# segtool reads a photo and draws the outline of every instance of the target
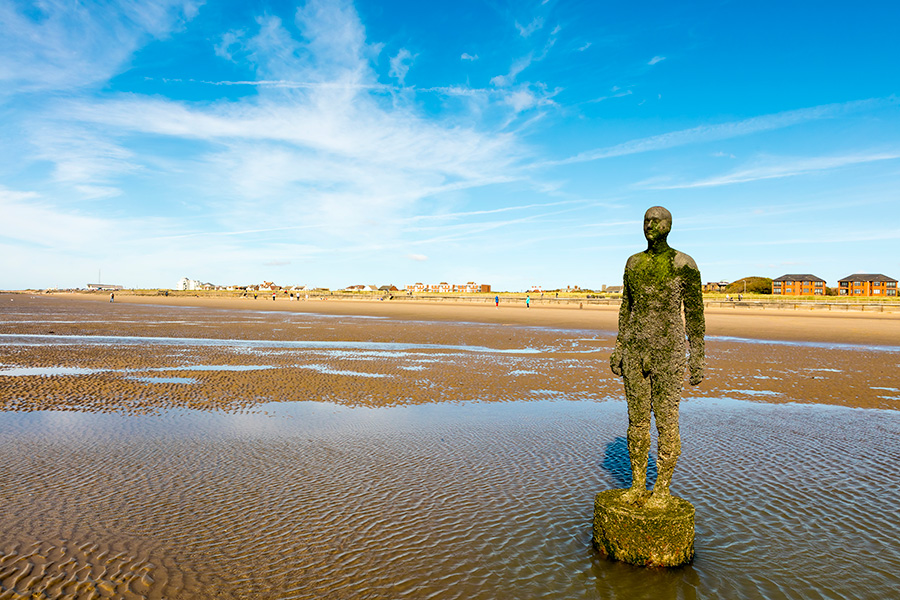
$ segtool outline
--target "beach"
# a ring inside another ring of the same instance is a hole
[[[237,409],[263,402],[298,399],[321,400],[351,405],[383,406],[441,401],[483,401],[542,398],[541,389],[580,400],[622,397],[621,381],[609,371],[608,362],[617,329],[618,307],[535,306],[432,302],[241,299],[121,296],[112,304],[99,295],[42,296],[0,295],[6,318],[0,334],[9,338],[24,334],[27,353],[14,344],[0,346],[0,363],[8,367],[87,369],[78,377],[9,377],[0,398],[3,409],[55,409],[73,406],[89,410],[146,410],[171,407]],[[799,402],[888,409],[898,408],[897,352],[900,335],[900,315],[895,314],[713,309],[707,311],[707,380],[685,390],[685,398],[765,398],[769,402]],[[362,350],[381,351],[380,360],[359,357]],[[204,384],[187,386],[164,380],[178,377]],[[117,343],[89,343],[99,336],[115,336]],[[362,374],[354,377],[335,377],[328,369]],[[242,370],[203,369],[225,363]],[[254,342],[269,344],[269,351],[252,350]],[[391,354],[398,345],[422,345]],[[426,369],[430,386],[417,384]],[[487,348],[488,361],[472,348]],[[150,387],[139,377],[160,379]],[[168,338],[142,343],[145,338]]]
[[[647,597],[884,598],[900,584],[896,518],[900,422],[900,315],[708,309],[706,381],[685,389],[681,411],[683,451],[672,490],[697,506],[697,560],[685,569],[648,571],[600,559],[589,545],[593,493],[629,484],[622,383],[608,369],[617,323],[617,307],[470,303],[157,297],[78,295],[0,294],[0,456],[6,466],[0,484],[0,597],[245,598],[564,598]]]

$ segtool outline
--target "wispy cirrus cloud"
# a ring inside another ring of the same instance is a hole
[[[55,182],[70,186],[84,198],[101,198],[118,196],[122,192],[115,184],[120,176],[138,171],[142,168],[135,161],[134,153],[114,142],[108,136],[88,128],[57,121],[35,123],[29,128],[30,142],[36,149],[35,158],[52,162],[53,166],[52,176]]]
[[[514,61],[506,75],[498,75],[490,79],[492,84],[498,87],[507,87],[515,82],[517,76],[532,64],[533,56],[531,53]]]
[[[900,152],[887,152],[885,153],[861,154],[838,156],[815,157],[811,158],[768,160],[769,164],[736,171],[724,175],[681,183],[649,183],[636,186],[649,189],[666,190],[714,187],[797,176],[868,163],[900,159]]]
[[[407,48],[401,48],[395,56],[391,57],[390,62],[390,69],[389,73],[391,77],[395,77],[402,86],[412,63],[416,57]]]
[[[544,24],[544,19],[541,17],[535,17],[528,25],[521,25],[517,20],[515,23],[515,27],[519,33],[523,38],[528,38],[534,33],[542,28]]]
[[[871,99],[844,103],[831,104],[764,115],[736,121],[695,127],[629,141],[611,146],[587,151],[567,158],[536,163],[534,167],[546,167],[585,162],[652,151],[668,149],[685,145],[722,140],[791,126],[810,121],[837,117],[884,104],[884,100]]]
[[[196,15],[201,3],[190,0],[165,0],[149,3],[138,0],[127,0],[100,7],[58,0],[48,0],[40,3],[32,3],[27,14],[14,2],[0,3],[0,28],[4,32],[0,39],[0,96],[14,93],[53,90],[71,91],[80,87],[104,82],[117,73],[139,47],[151,38],[163,38]]]
[[[191,143],[192,150],[175,160],[167,156],[157,157],[167,184],[195,188],[194,201],[214,208],[215,225],[226,231],[315,224],[321,231],[347,238],[376,237],[385,233],[376,228],[391,226],[393,216],[412,209],[421,199],[524,178],[518,166],[528,152],[515,135],[476,121],[464,126],[456,119],[425,118],[409,103],[384,101],[398,90],[380,83],[372,63],[378,49],[366,42],[364,29],[351,3],[310,0],[296,12],[295,24],[300,34],[293,34],[278,17],[268,16],[257,19],[257,29],[228,39],[227,55],[251,62],[260,80],[215,83],[257,85],[258,94],[246,100],[194,103],[131,94],[111,95],[101,99],[67,99],[54,104],[54,114],[65,115],[71,130],[90,131],[106,140],[93,155],[95,161],[81,160],[81,172],[75,173],[76,148],[70,143],[67,150],[48,142],[40,158],[54,163],[56,171],[81,184],[115,187],[116,177],[129,174],[132,147],[145,139],[166,138]],[[549,101],[550,92],[537,93],[521,88],[486,93],[480,97],[511,114]],[[391,60],[391,73],[401,84],[414,55],[401,49]],[[148,149],[142,149],[142,159],[148,160]]]

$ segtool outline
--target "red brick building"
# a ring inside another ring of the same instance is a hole
[[[854,274],[839,280],[838,285],[838,293],[842,296],[897,297],[897,280],[886,276],[882,274]]]
[[[818,295],[825,296],[825,280],[811,274],[787,274],[773,280],[772,285],[772,295],[791,295],[795,296]]]

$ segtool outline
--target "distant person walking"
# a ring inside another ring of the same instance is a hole
[[[526,309],[530,308],[530,295],[528,295],[527,294],[525,304],[526,302]]]
[[[110,295],[109,302],[112,303],[114,302],[114,293],[111,292]]]
[[[274,291],[272,294],[272,300],[275,301],[276,299],[276,294]]]
[[[495,306],[498,310],[499,308],[499,296],[497,295],[496,294],[494,299],[495,301]]]

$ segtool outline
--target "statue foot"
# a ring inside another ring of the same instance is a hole
[[[668,489],[654,489],[647,500],[644,506],[648,508],[661,509],[667,507],[672,500],[672,498]]]
[[[647,490],[632,486],[621,496],[620,500],[625,503],[632,504],[642,504],[647,494]]]

